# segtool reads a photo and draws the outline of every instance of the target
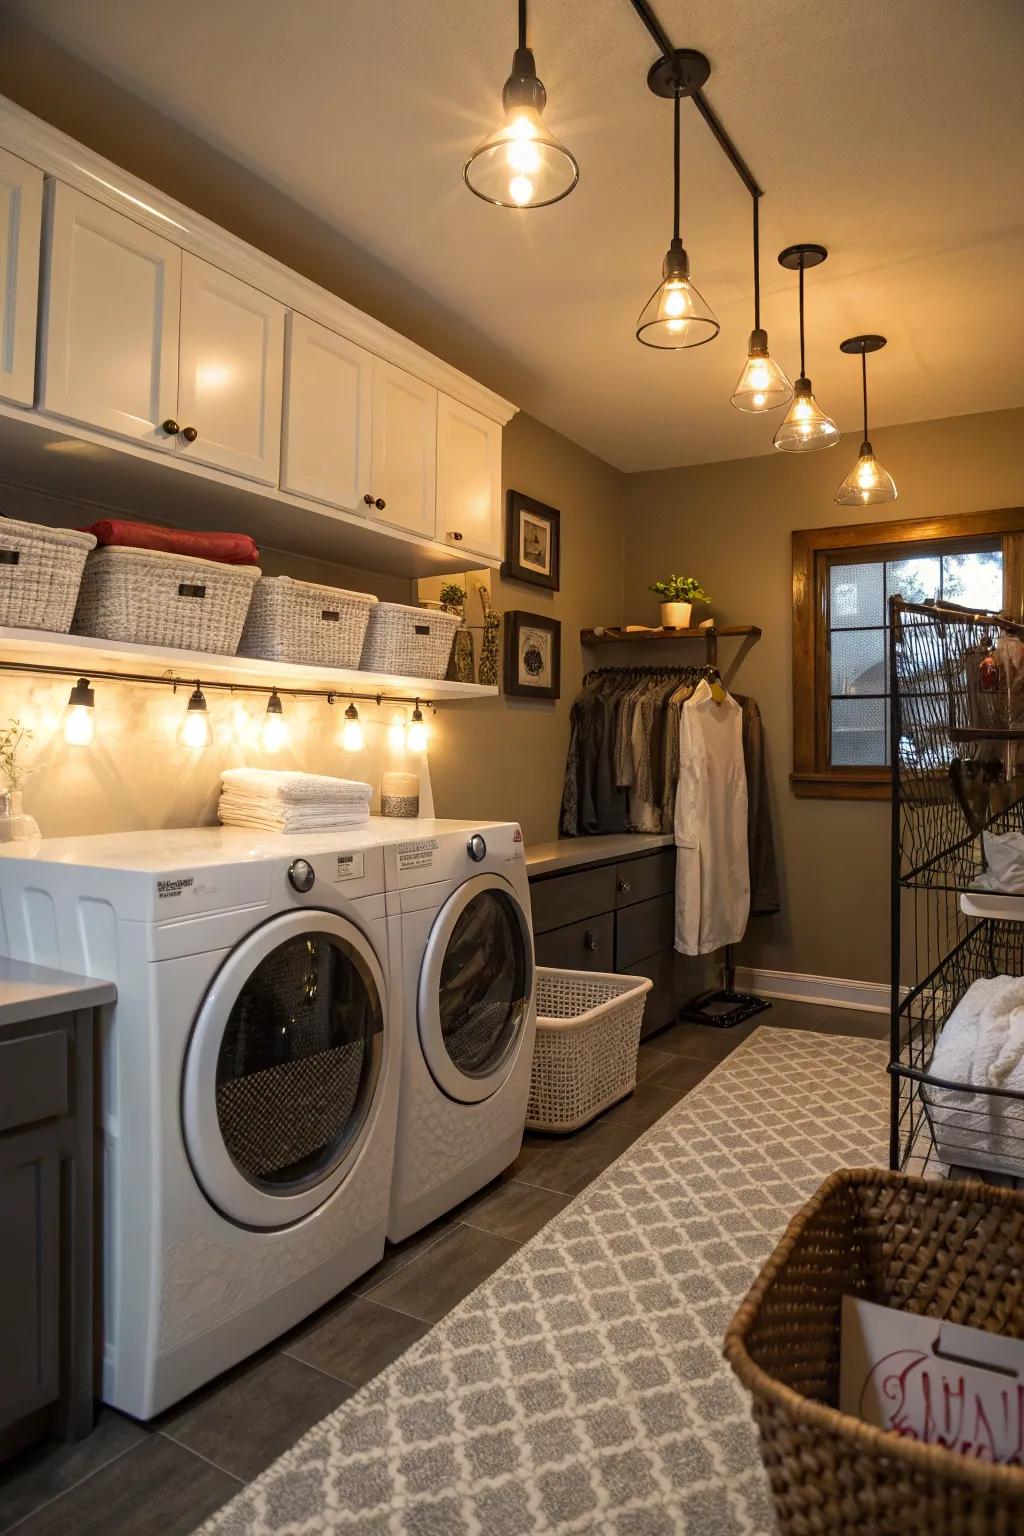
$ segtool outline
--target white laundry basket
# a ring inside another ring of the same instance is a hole
[[[646,995],[653,983],[644,977],[537,967],[537,1010],[536,1033],[526,1124],[529,1129],[548,1132],[568,1132],[580,1127],[632,1091],[636,1083],[637,1059]]]

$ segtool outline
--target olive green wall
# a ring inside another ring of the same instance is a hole
[[[783,872],[783,911],[779,917],[753,919],[738,957],[741,963],[772,969],[873,981],[888,980],[888,803],[795,799],[787,781],[792,765],[792,641],[791,530],[858,521],[857,516],[833,505],[834,490],[856,455],[860,434],[851,434],[835,449],[807,455],[772,455],[627,477],[627,537],[624,578],[624,619],[628,622],[655,622],[647,584],[668,572],[698,575],[714,599],[712,611],[723,623],[761,624],[764,636],[746,649],[735,675],[735,687],[757,698],[767,725],[777,835]],[[941,515],[1024,504],[1024,409],[872,431],[875,452],[897,482],[900,500],[889,507],[871,509],[877,520]],[[737,642],[721,641],[723,667],[735,657]]]

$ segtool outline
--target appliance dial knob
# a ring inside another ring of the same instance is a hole
[[[300,858],[293,861],[288,870],[288,879],[292,887],[299,893],[308,893],[312,888],[315,881],[315,874],[313,868],[307,860]]]
[[[467,846],[467,851],[471,859],[476,862],[480,862],[485,858],[487,851],[487,846],[484,837],[480,834],[474,834],[469,840]]]

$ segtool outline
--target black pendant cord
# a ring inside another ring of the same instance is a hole
[[[862,365],[863,418],[864,429],[863,430],[863,441],[868,441],[868,415],[867,392],[866,367],[866,351],[861,351]]]
[[[760,330],[760,294],[759,271],[759,195],[753,195],[753,257],[754,279],[754,330]]]
[[[677,93],[673,98],[674,106],[674,151],[673,222],[673,240],[677,242],[680,238],[680,176],[681,172],[680,157],[680,97]]]
[[[805,378],[805,345],[804,322],[804,287],[805,267],[802,259],[799,269],[799,320],[800,342],[800,377]]]
[[[519,40],[518,44],[519,50],[525,50],[527,47],[527,0],[518,0],[518,22]]]

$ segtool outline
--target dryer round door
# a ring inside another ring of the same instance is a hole
[[[467,1103],[480,1102],[494,1093],[511,1073],[527,1023],[533,988],[533,953],[529,923],[511,885],[498,875],[484,874],[468,879],[449,898],[437,916],[426,945],[419,977],[418,1010],[420,1040],[426,1062],[435,1082],[450,1098]]]
[[[224,961],[201,1004],[192,1029],[183,1069],[182,1102],[184,1140],[193,1171],[208,1200],[227,1218],[251,1228],[276,1228],[295,1222],[322,1204],[345,1179],[366,1140],[381,1079],[384,1052],[385,982],[372,946],[355,925],[333,912],[306,909],[274,918],[249,935]]]

